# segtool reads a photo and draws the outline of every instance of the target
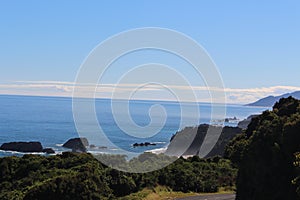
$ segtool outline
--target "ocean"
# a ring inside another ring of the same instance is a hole
[[[154,136],[145,138],[142,132],[139,138],[139,133],[129,134],[117,125],[115,118],[128,130],[136,131],[135,127],[128,123],[128,116],[123,113],[116,110],[112,112],[110,99],[95,99],[96,114],[101,128],[111,143],[103,143],[103,141],[94,139],[93,134],[98,132],[92,128],[87,128],[85,133],[79,135],[88,138],[89,142],[101,148],[95,148],[88,150],[93,153],[118,153],[121,148],[127,151],[140,153],[151,150],[165,148],[168,144],[172,135],[186,126],[195,126],[201,123],[217,124],[224,119],[217,117],[211,121],[211,104],[207,103],[201,103],[197,105],[200,111],[200,115],[195,117],[193,107],[190,103],[183,103],[163,101],[153,101],[133,100],[129,101],[129,106],[130,116],[133,122],[140,127],[144,127],[153,122],[152,126],[156,126],[155,122],[159,122],[164,121],[162,113],[156,112],[151,112],[151,118],[149,112],[153,106],[158,104],[164,108],[166,114],[165,123]],[[6,95],[0,95],[0,145],[5,142],[24,141],[37,141],[41,142],[44,148],[48,147],[53,149],[58,153],[69,150],[62,147],[62,144],[71,138],[79,137],[74,121],[72,109],[72,99],[64,97],[48,97],[28,96]],[[265,110],[270,109],[265,107],[251,107],[240,105],[226,105],[226,117],[231,118],[236,117],[238,120],[230,120],[224,125],[232,126],[236,126],[239,120],[242,120],[253,114],[259,114]],[[15,155],[23,155],[23,153],[7,151],[0,151],[0,157]],[[133,148],[133,143],[142,143],[147,141],[156,145]],[[119,108],[123,108],[128,102],[124,100],[113,101]],[[185,116],[182,116],[181,109],[186,109]],[[182,123],[182,117],[186,118]]]

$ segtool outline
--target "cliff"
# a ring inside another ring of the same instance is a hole
[[[242,133],[242,129],[238,127],[229,127],[227,126],[223,127],[215,126],[211,126],[207,124],[202,124],[197,127],[188,127],[178,132],[172,137],[169,145],[165,153],[168,155],[180,156],[191,155],[199,155],[200,149],[205,137],[207,134],[208,130],[211,135],[218,134],[221,130],[221,134],[217,142],[213,148],[210,152],[206,157],[210,157],[218,155],[222,156],[224,152],[225,145],[237,134]],[[190,144],[188,146],[185,144]]]

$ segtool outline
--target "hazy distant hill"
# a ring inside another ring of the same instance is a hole
[[[290,96],[291,96],[297,99],[300,99],[300,91],[298,91],[291,93],[287,93],[280,96],[269,96],[259,100],[253,103],[247,104],[247,106],[262,106],[269,107],[273,106],[275,102],[280,101],[278,100],[282,98],[286,98]]]

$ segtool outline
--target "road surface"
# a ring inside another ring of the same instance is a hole
[[[235,200],[235,194],[213,194],[209,195],[205,195],[195,196],[180,198],[176,198],[176,200]]]

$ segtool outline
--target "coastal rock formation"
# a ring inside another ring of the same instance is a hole
[[[234,127],[227,126],[223,127],[222,132],[219,138],[217,143],[216,143],[214,147],[206,157],[221,156],[225,155],[224,154],[224,151],[227,144],[238,134],[242,133],[242,129],[238,127]]]
[[[206,157],[210,157],[218,155],[222,156],[224,152],[224,148],[229,141],[236,135],[242,132],[242,129],[238,127],[232,127],[224,126],[226,127],[207,125],[209,124],[202,124],[197,127],[189,127],[185,128],[181,131],[177,132],[171,139],[170,143],[165,153],[165,154],[175,156],[188,156],[199,155],[201,146],[202,146],[204,139],[207,135],[208,131],[210,138],[221,131],[221,134],[217,142],[213,148],[210,152]],[[207,141],[210,142],[210,140]]]
[[[133,147],[146,146],[150,146],[150,145],[154,146],[157,144],[153,143],[146,142],[144,143],[135,143],[134,142]]]
[[[51,148],[45,148],[41,151],[48,154],[55,154],[55,151]]]
[[[3,143],[0,148],[0,150],[12,151],[25,152],[42,152],[43,150],[43,148],[40,142],[11,142],[7,143]]]
[[[250,115],[248,118],[243,120],[239,122],[237,126],[240,128],[244,130],[247,129],[248,126],[253,118],[257,117],[259,115]]]
[[[89,145],[89,143],[87,139],[88,138],[72,138],[73,139],[69,139],[67,142],[63,144],[63,147],[67,148],[72,149],[73,152],[86,152],[86,147],[90,146]]]
[[[234,116],[234,117],[225,118],[224,121],[225,122],[230,123],[228,122],[233,122],[238,121],[238,118]]]

